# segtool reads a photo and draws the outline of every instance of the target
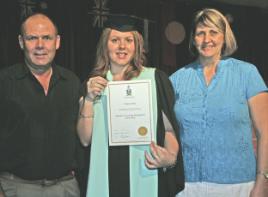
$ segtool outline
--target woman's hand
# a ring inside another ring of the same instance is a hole
[[[103,91],[107,84],[107,80],[102,77],[98,76],[97,77],[93,77],[88,80],[87,85],[87,94],[85,98],[85,99],[90,101],[94,101],[94,100],[97,96],[101,95],[102,90]]]
[[[166,167],[168,167],[172,166],[176,164],[177,156],[177,154],[167,150],[169,149],[159,146],[153,142],[150,145],[150,150],[151,154],[147,152],[145,152],[145,165],[150,169]]]
[[[268,193],[268,180],[263,177],[261,177],[262,181],[259,181],[257,184],[256,182],[250,194],[250,197],[267,197]]]

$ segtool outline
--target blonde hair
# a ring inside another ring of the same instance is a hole
[[[233,32],[231,28],[229,23],[224,15],[217,10],[215,9],[206,8],[197,12],[194,18],[190,35],[189,48],[190,52],[195,56],[199,54],[198,53],[196,49],[194,44],[194,40],[196,28],[198,24],[201,24],[208,27],[215,27],[221,32],[224,34],[224,44],[221,52],[221,56],[224,57],[232,55],[237,49],[237,43]]]
[[[101,76],[105,78],[110,65],[110,58],[109,58],[107,45],[109,37],[110,34],[112,29],[110,28],[105,28],[102,33],[97,46],[96,59],[96,61],[93,70],[90,75],[93,76]],[[130,67],[125,71],[124,76],[124,80],[128,80],[139,75],[146,61],[144,46],[144,42],[142,36],[139,32],[135,31],[131,31],[133,35],[134,39],[135,47],[135,53],[133,58],[130,63]]]

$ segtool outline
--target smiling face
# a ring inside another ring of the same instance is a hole
[[[60,37],[57,33],[56,27],[53,24],[46,16],[42,15],[34,15],[26,20],[23,26],[23,30],[22,35],[19,36],[19,40],[20,46],[24,51],[25,59],[27,63],[30,67],[48,67],[54,59],[56,52],[60,45]]]
[[[135,46],[134,37],[132,33],[133,32],[121,32],[113,29],[110,33],[107,44],[110,61],[111,66],[124,67],[129,65],[132,60],[134,56],[135,50]]]
[[[194,38],[194,44],[199,54],[199,58],[205,58],[220,59],[222,50],[224,43],[224,35],[218,28],[205,26],[202,24],[198,24],[195,31]]]

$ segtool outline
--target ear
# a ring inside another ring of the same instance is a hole
[[[60,46],[60,35],[57,35],[56,40],[56,48],[57,50]]]
[[[24,45],[22,36],[20,35],[18,36],[19,44],[21,49],[24,49]]]

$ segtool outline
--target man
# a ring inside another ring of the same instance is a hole
[[[18,38],[21,49],[24,51],[25,61],[23,64],[19,64],[6,68],[0,72],[0,122],[0,180],[2,188],[6,197],[12,196],[21,197],[79,197],[80,193],[77,182],[74,176],[74,171],[78,168],[77,151],[79,148],[78,139],[76,135],[76,122],[77,118],[80,82],[77,76],[71,72],[57,65],[53,61],[57,50],[60,46],[60,37],[56,26],[50,18],[43,14],[39,13],[35,13],[24,20],[21,26],[21,33]]]

